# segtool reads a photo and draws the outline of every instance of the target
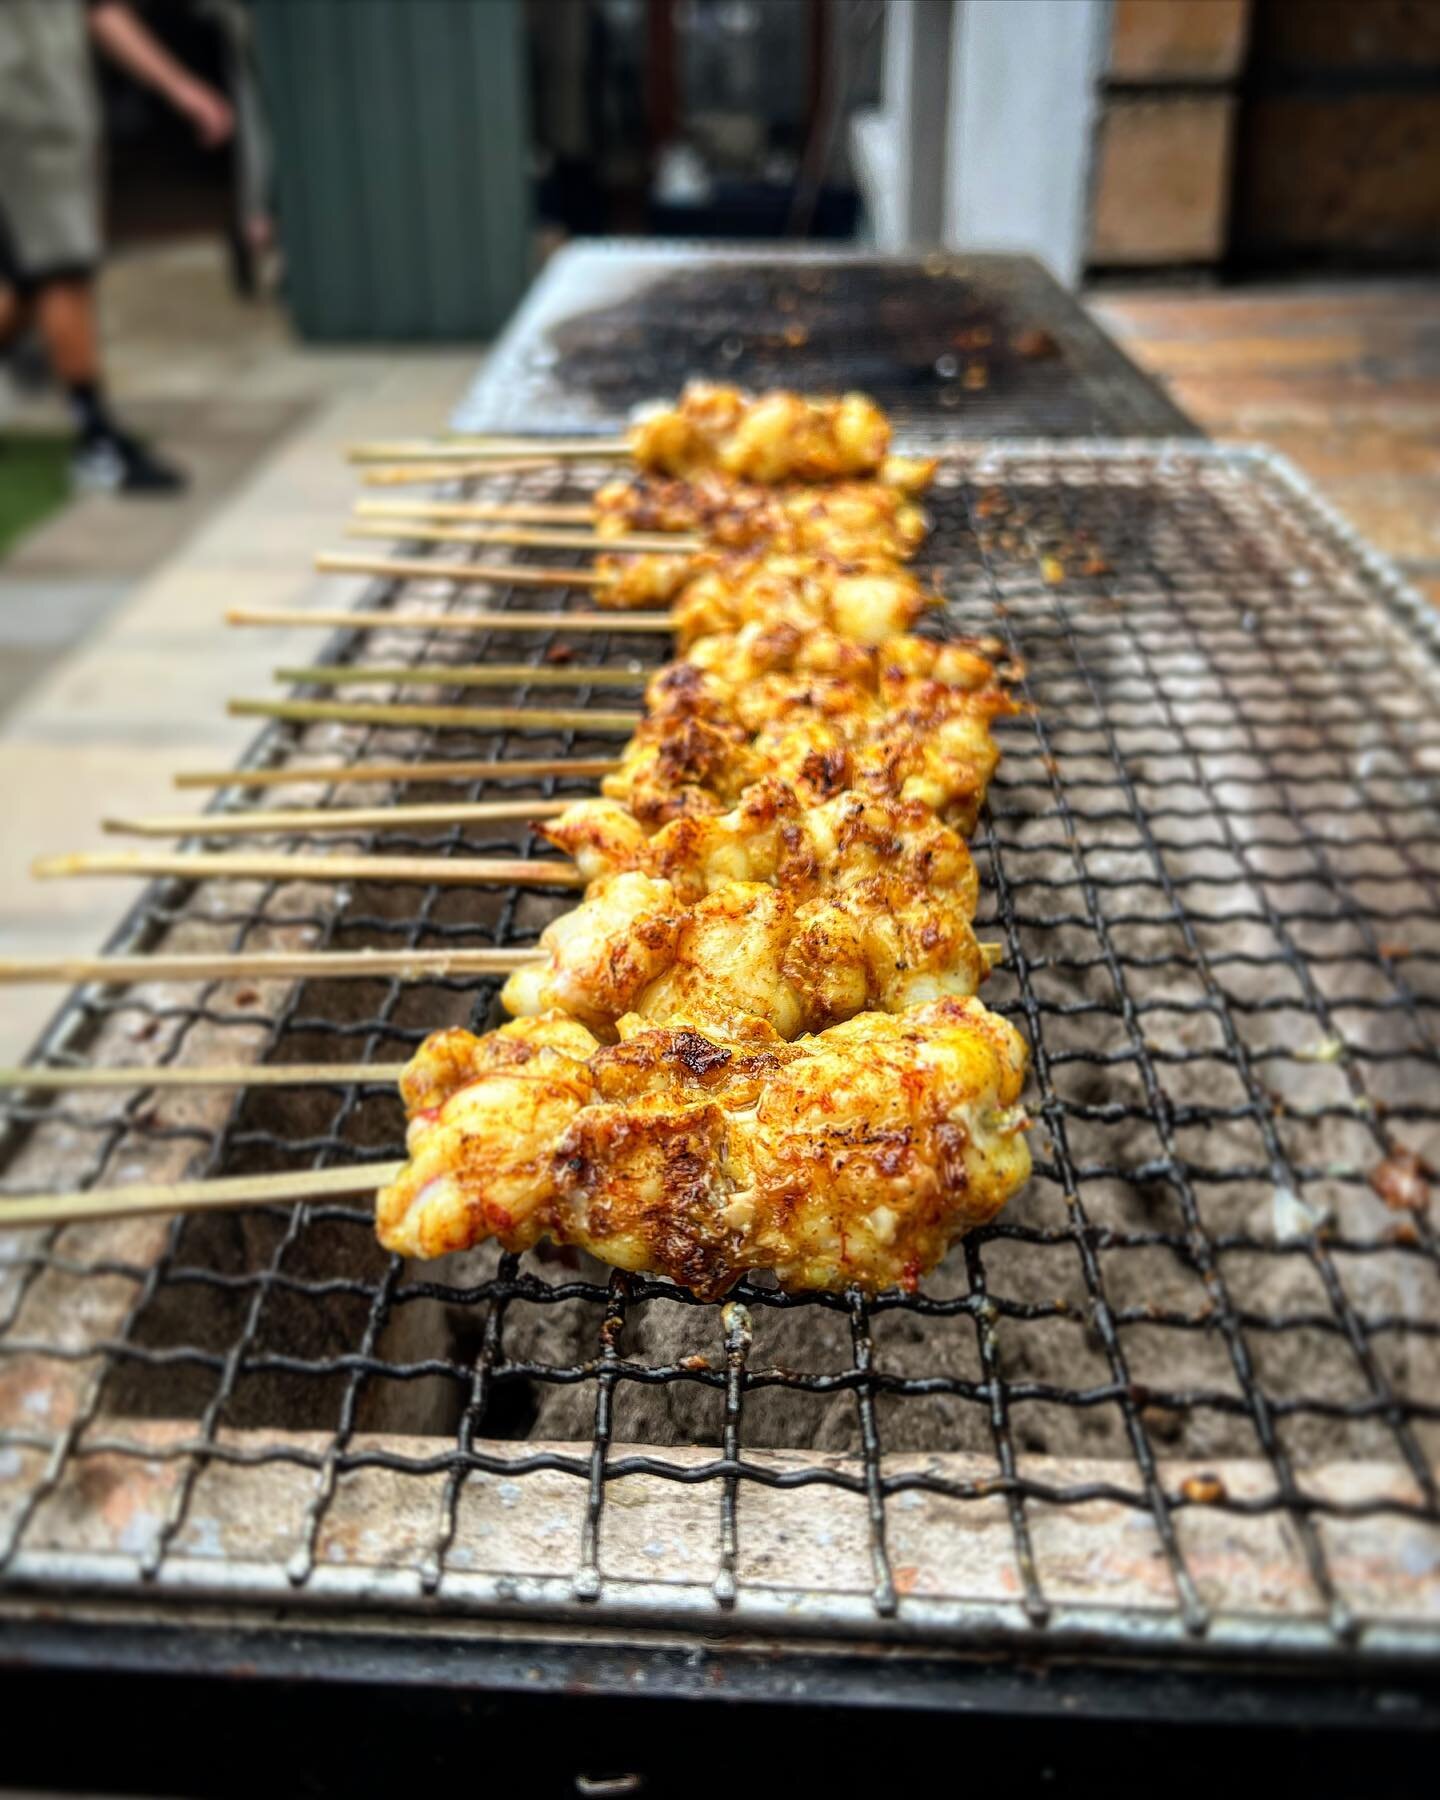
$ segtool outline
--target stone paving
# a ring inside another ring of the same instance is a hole
[[[98,949],[139,889],[129,880],[33,882],[27,869],[39,854],[102,846],[101,814],[198,809],[205,796],[176,794],[170,778],[181,767],[226,766],[254,734],[254,722],[225,717],[228,697],[271,692],[274,665],[310,654],[324,634],[227,630],[220,618],[227,605],[347,604],[360,583],[312,573],[314,551],[337,542],[357,484],[342,449],[357,438],[442,427],[451,404],[474,373],[480,350],[310,350],[294,346],[273,313],[229,300],[202,262],[185,272],[207,301],[193,327],[167,307],[147,323],[136,279],[122,285],[121,340],[111,359],[114,383],[133,417],[197,470],[196,490],[180,506],[84,498],[29,533],[0,571],[0,709],[8,708],[0,725],[0,955],[86,954]],[[21,1058],[62,997],[55,988],[0,988],[0,1064]],[[230,331],[216,329],[222,306]]]

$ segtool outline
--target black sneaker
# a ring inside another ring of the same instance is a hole
[[[122,431],[115,430],[94,435],[77,446],[71,461],[71,482],[75,491],[146,495],[160,495],[181,492],[188,484],[188,477],[182,470],[160,458],[137,439]]]

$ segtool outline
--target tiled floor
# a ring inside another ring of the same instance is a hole
[[[1133,358],[1167,385],[1180,405],[1212,436],[1265,441],[1290,456],[1355,525],[1440,605],[1440,282],[1410,280],[1196,294],[1157,292],[1103,295],[1093,309]]]

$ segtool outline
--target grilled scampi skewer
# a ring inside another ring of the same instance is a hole
[[[940,595],[904,565],[876,551],[862,551],[847,558],[818,553],[786,554],[765,549],[755,553],[702,552],[686,555],[601,556],[596,563],[595,602],[607,610],[670,608],[673,629],[682,647],[701,636],[732,630],[749,621],[787,619],[798,625],[831,629],[863,643],[875,643],[908,629],[927,611],[941,605]]]
[[[581,869],[601,868],[581,905],[552,922],[539,940],[550,961],[512,974],[501,996],[508,1011],[530,1015],[559,1007],[608,1038],[627,1016],[729,1035],[741,1018],[758,1018],[786,1039],[871,1009],[892,1012],[944,994],[972,995],[988,971],[988,961],[972,930],[978,883],[965,843],[921,804],[878,803],[852,793],[807,810],[787,785],[774,780],[748,790],[743,804],[729,815],[678,819],[651,837],[623,809],[601,801],[587,819],[588,833],[568,839],[581,850]]]
[[[873,644],[857,642],[823,626],[805,630],[785,619],[756,618],[732,630],[697,639],[687,647],[684,659],[710,679],[739,689],[768,674],[842,678],[864,693],[895,700],[904,696],[900,683],[924,679],[974,691],[1000,682],[1011,684],[1023,677],[1023,667],[1008,656],[999,640],[956,636],[938,639],[902,631]]]
[[[851,790],[817,801],[782,779],[768,775],[746,788],[734,809],[680,814],[653,830],[621,803],[606,798],[571,801],[557,816],[537,825],[537,832],[568,853],[586,883],[633,870],[671,883],[681,900],[692,901],[731,881],[765,881],[805,898],[862,879],[884,874],[957,893],[973,908],[976,897],[973,863],[963,839],[922,802],[873,797]]]
[[[914,492],[929,481],[932,465],[890,454],[890,426],[882,410],[864,395],[808,397],[778,389],[755,396],[731,386],[695,380],[687,385],[675,406],[656,408],[631,428],[624,438],[465,437],[361,444],[350,449],[353,461],[431,466],[437,479],[457,472],[476,473],[503,463],[633,459],[642,470],[685,478],[709,470],[740,480],[759,483],[822,482],[872,475]]]
[[[857,475],[876,475],[895,486],[917,490],[929,480],[929,466],[889,454],[889,419],[864,393],[818,398],[775,389],[755,395],[717,382],[689,382],[674,407],[654,407],[622,437],[449,437],[354,445],[350,453],[356,463],[432,464],[437,474],[482,472],[490,464],[526,459],[592,462],[631,458],[648,472],[687,477],[711,470],[741,482],[839,482]]]
[[[776,389],[756,396],[730,385],[693,381],[687,384],[675,406],[652,412],[632,426],[628,434],[629,451],[641,469],[684,479],[710,471],[746,482],[770,485],[788,482],[825,483],[855,477],[878,476],[890,486],[911,490],[928,484],[934,465],[890,456],[891,428],[883,411],[869,398],[856,392],[833,398],[814,398]]]
[[[787,1291],[914,1287],[958,1236],[993,1217],[1030,1172],[1019,1099],[1026,1051],[1015,1029],[975,1001],[952,998],[897,1016],[866,1014],[794,1044],[755,1030],[730,1043],[684,1028],[645,1029],[606,1049],[576,1022],[559,1015],[515,1023],[479,1039],[455,1030],[428,1039],[402,1078],[411,1161],[377,1198],[377,1230],[384,1247],[402,1254],[430,1258],[496,1237],[507,1250],[523,1251],[545,1236],[584,1248],[615,1267],[664,1273],[707,1300],[720,1297],[747,1271],[772,1268]]]
[[[485,502],[389,503],[381,513],[359,507],[346,532],[351,537],[564,550],[663,553],[767,549],[780,554],[827,554],[845,560],[881,555],[899,562],[913,556],[928,529],[923,511],[898,491],[873,481],[777,489],[749,486],[711,475],[695,482],[663,481],[609,484],[597,494],[596,510],[555,503],[566,523],[546,523],[543,506],[493,509]],[[626,511],[646,512],[654,507],[667,517],[708,512],[711,521],[707,529],[648,531],[626,525]],[[538,513],[538,521],[521,522],[484,517],[492,510]]]
[[[732,630],[749,621],[787,621],[802,629],[830,629],[871,645],[908,630],[925,613],[941,604],[941,596],[905,566],[879,556],[843,562],[829,556],[735,556],[713,553],[602,559],[585,569],[521,563],[491,565],[423,558],[361,556],[343,551],[318,553],[315,567],[322,573],[379,575],[392,579],[560,589],[584,588],[604,610],[630,614],[625,624],[613,626],[599,613],[513,616],[501,612],[470,623],[500,630],[576,628],[670,631],[683,649],[699,637]],[[303,617],[238,611],[230,615],[234,623],[304,623]],[[404,629],[410,621],[399,612],[386,627]]]
[[[609,481],[588,501],[440,499],[361,499],[354,512],[371,526],[385,525],[403,537],[414,523],[439,526],[526,527],[589,533],[610,546],[635,534],[661,535],[668,541],[654,548],[689,549],[684,538],[700,538],[710,547],[737,550],[767,547],[788,553],[825,552],[842,556],[858,547],[905,561],[920,547],[928,529],[928,519],[914,497],[934,472],[935,458],[908,463],[909,485],[903,489],[870,478],[822,484],[763,487],[708,472],[687,480],[651,476]]]
[[[906,490],[878,480],[852,480],[820,485],[770,487],[738,482],[709,471],[687,480],[610,481],[596,492],[592,508],[596,536],[611,540],[639,532],[699,532],[714,546],[735,551],[765,548],[789,554],[826,553],[843,558],[865,552],[905,560],[919,548],[928,528],[924,512]],[[914,466],[915,477],[934,469],[931,462]]]
[[[623,802],[644,825],[655,827],[683,814],[719,812],[733,807],[756,781],[774,775],[792,784],[806,804],[818,803],[850,788],[877,798],[922,801],[960,832],[971,832],[999,756],[990,721],[1016,707],[998,685],[970,691],[922,681],[908,685],[901,704],[889,704],[836,678],[769,675],[736,697],[708,690],[702,671],[673,664],[665,706],[641,721],[621,755],[619,768],[600,783],[603,796]]]

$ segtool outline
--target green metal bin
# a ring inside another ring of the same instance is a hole
[[[300,333],[313,340],[441,340],[493,335],[530,280],[530,245],[522,23],[519,0],[254,0],[257,54],[271,130],[289,304]]]

